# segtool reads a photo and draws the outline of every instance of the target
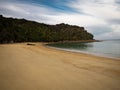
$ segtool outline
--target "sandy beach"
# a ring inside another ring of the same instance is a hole
[[[116,59],[105,58],[86,54],[69,52],[60,50],[58,50],[46,47],[41,43],[35,43],[35,45],[27,45],[26,43],[23,43],[19,44],[1,44],[0,47],[0,90],[120,90],[120,60]]]

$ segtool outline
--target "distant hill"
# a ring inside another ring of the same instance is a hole
[[[81,27],[73,25],[64,24],[64,23],[53,25],[48,25],[43,23],[39,23],[34,21],[30,21],[23,19],[9,18],[3,17],[1,14],[0,17],[0,43],[18,42],[52,42],[65,41],[69,41],[86,40],[93,40],[93,35],[85,30],[84,27]]]

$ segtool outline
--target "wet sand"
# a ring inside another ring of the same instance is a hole
[[[120,90],[120,60],[113,59],[100,57],[86,54],[69,52],[60,50],[58,50],[46,47],[41,43],[35,43],[35,45],[28,45],[24,43],[20,44],[6,44],[0,45],[0,90]]]

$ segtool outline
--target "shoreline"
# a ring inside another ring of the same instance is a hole
[[[79,41],[72,41],[68,42],[70,41],[66,42],[61,42],[53,43],[47,43],[46,46],[50,47],[60,50],[68,51],[77,53],[75,52],[80,53],[88,54],[101,57],[111,58],[115,59],[120,60],[120,59],[119,55],[113,54],[115,53],[111,54],[106,54],[109,52],[106,53],[102,52],[102,53],[90,51],[78,50],[77,50],[73,48],[74,49],[61,47],[54,46],[54,45],[54,44],[58,44],[61,43],[59,44],[65,43],[69,44],[70,43],[79,43],[77,42],[84,43],[97,42],[102,42],[102,40],[83,40]],[[53,44],[53,47],[52,45],[50,44]]]
[[[0,45],[0,89],[3,90],[39,90],[89,90],[116,90],[120,89],[120,60],[113,59],[109,58],[100,57],[92,55],[80,53],[76,53],[67,51],[59,50],[52,48],[46,47],[45,44],[47,43],[31,43],[27,45],[27,43],[19,43],[15,44],[10,44]]]
[[[103,40],[79,40],[73,41],[69,41],[65,40],[67,41],[63,41],[53,42],[47,42],[48,44],[61,43],[75,43],[82,42],[80,43],[91,42],[101,42]]]
[[[75,53],[82,54],[90,55],[98,57],[108,58],[109,59],[113,59],[120,60],[120,58],[106,55],[105,54],[93,53],[88,52],[84,51],[79,51],[81,50],[77,51],[79,50],[71,50],[73,49],[69,50],[71,49],[60,48],[47,45],[44,45],[45,47],[54,49],[58,50],[62,50],[62,51]]]

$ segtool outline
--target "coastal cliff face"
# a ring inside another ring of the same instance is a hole
[[[63,23],[54,25],[50,25],[42,23],[39,23],[34,21],[30,21],[23,19],[9,18],[3,17],[1,14],[0,16],[0,43],[18,42],[42,42],[40,41],[45,42],[52,42],[65,41],[69,41],[86,40],[93,40],[93,35],[85,30],[84,27],[80,27],[78,26],[65,24]]]

